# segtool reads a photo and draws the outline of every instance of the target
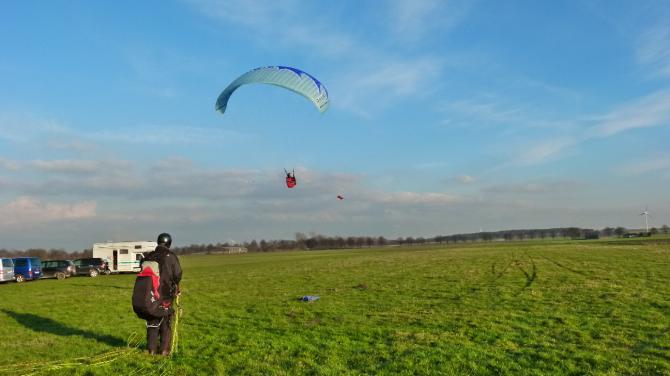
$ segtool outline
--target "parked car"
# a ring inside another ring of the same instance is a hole
[[[0,282],[13,281],[15,280],[14,275],[14,264],[12,258],[0,258]]]
[[[106,262],[106,261],[100,258],[88,258],[84,259],[79,259],[73,260],[76,270],[76,275],[88,275],[91,277],[97,277],[100,273],[110,274],[110,271]]]
[[[20,283],[26,280],[33,280],[41,278],[42,274],[41,269],[41,262],[39,258],[31,257],[22,257],[13,259],[14,265],[14,275],[16,282]]]
[[[70,274],[70,276],[74,276],[76,273],[76,267],[73,261],[71,260],[63,260],[66,261],[68,265],[68,269]]]
[[[73,275],[74,269],[74,265],[72,261],[66,260],[46,260],[42,262],[42,278],[56,278],[60,280],[64,279]]]

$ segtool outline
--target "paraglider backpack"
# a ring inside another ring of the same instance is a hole
[[[158,260],[148,255],[141,263],[141,272],[137,275],[133,291],[132,300],[133,309],[137,316],[146,320],[150,320],[170,315],[173,311],[172,307],[164,305],[159,292],[160,280],[160,269]]]

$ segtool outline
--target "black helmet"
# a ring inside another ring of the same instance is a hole
[[[168,248],[171,246],[172,239],[169,233],[160,233],[162,234],[158,235],[157,241],[158,245],[162,245]]]

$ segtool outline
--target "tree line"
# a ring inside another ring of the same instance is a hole
[[[444,244],[469,242],[506,241],[557,238],[582,239],[596,239],[600,237],[623,237],[632,232],[624,227],[608,227],[598,230],[575,227],[563,228],[506,230],[501,231],[468,233],[448,235],[440,235],[432,237],[400,237],[393,239],[388,239],[383,236],[330,236],[312,233],[308,235],[300,232],[295,234],[295,239],[289,240],[255,240],[239,243],[195,244],[171,248],[177,255],[222,253],[231,247],[244,247],[249,252],[266,252],[296,250],[310,250],[396,246],[410,246],[430,243],[435,244]],[[17,257],[38,257],[44,260],[49,259],[72,259],[92,257],[92,249],[86,249],[79,251],[69,252],[63,249],[50,249],[32,248],[24,250],[14,250],[0,249],[0,257],[6,258]],[[664,225],[659,228],[653,227],[648,234],[637,231],[635,235],[655,235],[661,233],[666,234],[670,233],[670,226]]]
[[[37,257],[43,260],[54,260],[88,258],[92,257],[92,249],[86,249],[79,251],[67,251],[63,249],[53,249],[32,248],[24,250],[16,250],[0,249],[0,258],[27,257]]]
[[[564,228],[505,230],[501,231],[468,233],[449,235],[440,235],[432,237],[400,237],[393,239],[388,239],[382,236],[350,236],[346,237],[315,234],[296,233],[294,240],[255,240],[238,244],[201,244],[175,248],[177,254],[210,253],[219,253],[231,246],[245,247],[250,252],[267,252],[293,250],[309,250],[398,246],[410,246],[430,243],[437,244],[485,241],[504,241],[558,238],[581,239],[593,239],[616,236],[622,237],[632,231],[622,227],[608,227],[598,230],[575,227],[566,227]],[[670,228],[667,224],[659,228],[651,228],[649,234],[670,233]],[[642,235],[637,232],[635,234]]]

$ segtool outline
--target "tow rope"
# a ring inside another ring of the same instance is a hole
[[[171,349],[170,356],[171,356],[178,351],[179,318],[182,314],[182,310],[180,302],[180,295],[177,296],[174,302],[175,303],[174,324],[174,328],[171,343]]]

